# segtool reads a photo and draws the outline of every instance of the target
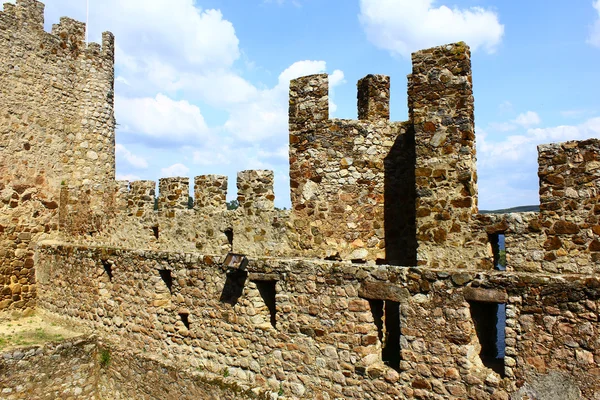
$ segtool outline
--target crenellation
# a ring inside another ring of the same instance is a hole
[[[69,49],[72,51],[83,49],[85,48],[85,34],[86,26],[84,22],[81,22],[68,17],[61,17],[59,23],[52,26],[51,34],[58,37],[62,41],[61,47],[64,49]]]
[[[14,14],[22,23],[26,24],[27,28],[36,29],[43,29],[44,21],[44,4],[36,0],[16,0],[16,6],[12,9],[14,10]],[[6,10],[6,3],[5,5],[5,12]]]
[[[189,201],[189,178],[185,177],[172,177],[168,178],[159,178],[159,186],[158,209],[160,211],[170,211],[178,209],[188,209]]]
[[[245,170],[237,173],[237,182],[238,194],[237,199],[239,203],[239,207],[243,210],[250,213],[261,210],[274,210],[274,176],[273,171],[267,170]]]
[[[109,60],[114,60],[115,43],[115,39],[114,35],[110,32],[103,32],[102,35],[102,52],[105,58]]]
[[[389,120],[390,116],[389,102],[390,100],[390,77],[382,75],[373,75],[371,74],[359,80],[357,86],[358,90],[357,94],[358,102],[358,120],[367,120],[375,122],[379,120]]]
[[[128,201],[130,213],[131,214],[137,217],[141,217],[154,210],[156,189],[156,182],[148,180],[140,180],[138,181],[132,181],[130,184],[129,201]]]
[[[194,209],[200,212],[204,212],[208,213],[219,212],[226,210],[226,201],[228,178],[227,176],[219,175],[202,175],[194,177]]]
[[[295,79],[290,82],[290,95],[289,120],[291,125],[303,126],[309,128],[311,124],[329,120],[328,74],[316,74]]]
[[[116,183],[117,188],[116,191],[116,201],[117,209],[121,212],[126,212],[129,206],[130,188],[130,182],[127,180],[117,180]]]

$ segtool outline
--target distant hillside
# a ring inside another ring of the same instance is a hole
[[[479,210],[480,215],[481,214],[501,214],[505,213],[524,212],[531,212],[529,211],[539,212],[540,208],[539,205],[528,205],[526,206],[519,206],[511,208],[506,209],[490,210]]]

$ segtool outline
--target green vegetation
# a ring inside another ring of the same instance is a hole
[[[227,209],[228,210],[234,210],[238,208],[239,208],[239,203],[237,199],[235,199],[226,203]]]
[[[499,254],[498,264],[505,268],[506,268],[507,263],[506,262],[506,252],[505,250],[501,250],[500,249]]]
[[[100,352],[99,358],[99,362],[101,367],[104,368],[108,367],[111,361],[111,354],[109,349],[102,349]]]
[[[479,210],[480,215],[481,214],[502,214],[506,213],[525,212],[539,212],[540,208],[539,209],[539,205],[528,205],[526,206],[521,206],[504,209],[492,210]]]
[[[229,376],[230,374],[229,370],[226,366],[223,370],[223,377],[225,377],[225,378]]]
[[[11,347],[22,346],[28,346],[41,344],[46,342],[63,340],[64,338],[62,335],[49,333],[42,328],[37,328],[32,331],[27,331],[6,335],[0,334],[0,350]]]

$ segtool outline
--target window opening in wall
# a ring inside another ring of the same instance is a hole
[[[159,238],[159,230],[158,226],[153,226],[152,229],[154,237],[157,239]]]
[[[505,241],[505,237],[504,233],[494,233],[487,236],[492,247],[493,257],[494,269],[503,271],[506,270],[506,256]]]
[[[386,300],[374,300],[368,299],[373,319],[378,331],[378,337],[382,344],[382,361],[387,365],[395,370],[399,371],[400,361],[400,305],[398,302]]]
[[[171,272],[170,270],[162,269],[158,271],[160,272],[159,273],[161,278],[171,293],[172,289],[172,279]]]
[[[190,330],[189,315],[188,313],[179,313],[179,316],[182,322],[186,329]]]
[[[231,227],[224,229],[224,234],[226,235],[228,242],[230,246],[231,251],[233,251],[233,241],[234,233],[232,228]]]
[[[478,339],[481,346],[480,357],[483,364],[504,377],[504,367],[505,345],[504,333],[506,325],[505,308],[505,304],[488,302],[469,301],[471,316],[474,323]]]
[[[112,265],[108,260],[102,260],[102,264],[105,272],[109,279],[109,281],[112,281],[113,278]]]
[[[273,281],[253,281],[256,285],[260,295],[269,310],[270,314],[270,322],[273,327],[276,328],[276,281],[272,280]]]
[[[235,305],[242,294],[243,290],[248,275],[247,271],[235,270],[226,274],[226,281],[224,286],[220,297],[220,301],[231,305]]]

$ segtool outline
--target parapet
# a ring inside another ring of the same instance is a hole
[[[222,211],[226,210],[226,200],[228,179],[227,176],[219,175],[203,175],[201,176],[196,176],[194,180],[194,209],[202,212],[204,211],[209,212]]]
[[[237,176],[238,200],[240,208],[246,211],[250,211],[254,209],[261,210],[270,210],[274,209],[274,175],[273,171],[267,170],[247,170],[239,172]]]
[[[185,177],[171,177],[169,178],[163,178],[159,179],[159,187],[158,210],[188,209],[189,201],[189,178]]]

